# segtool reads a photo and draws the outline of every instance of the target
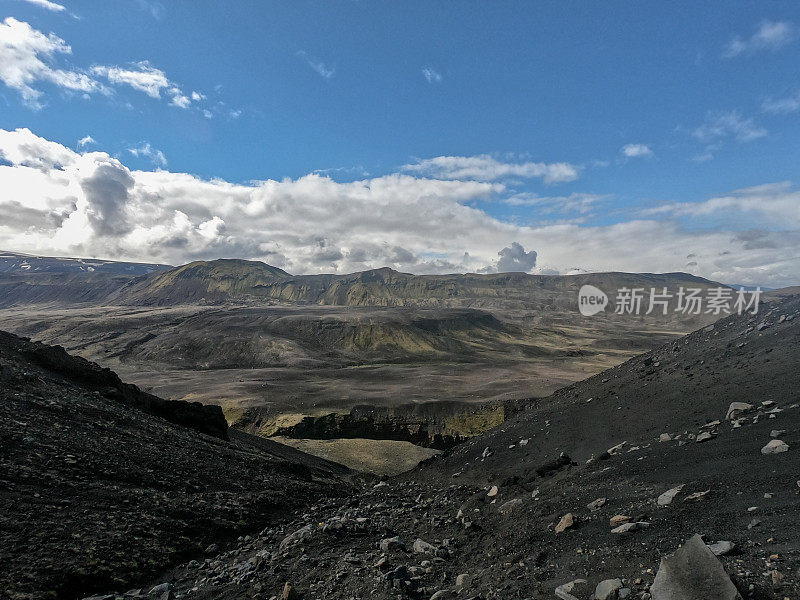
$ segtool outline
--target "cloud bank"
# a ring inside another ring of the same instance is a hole
[[[591,194],[547,197],[521,196],[490,172],[478,170],[470,180],[463,171],[458,179],[413,175],[408,171],[343,183],[315,173],[295,179],[261,181],[246,185],[164,170],[136,171],[107,153],[76,151],[24,129],[0,132],[0,249],[40,254],[83,256],[178,264],[197,259],[236,257],[262,260],[295,273],[346,272],[386,266],[413,273],[525,271],[534,272],[608,271],[689,272],[723,282],[777,286],[798,282],[800,263],[796,250],[800,243],[800,193],[788,183],[759,186],[695,203],[671,203],[652,208],[649,213],[610,224],[587,225],[569,221],[522,225],[500,220],[474,206],[486,202],[505,202],[512,199],[549,210],[585,212],[603,199]],[[722,222],[733,213],[745,217],[749,227],[692,228],[687,220],[700,217]],[[496,165],[482,156],[466,164]]]

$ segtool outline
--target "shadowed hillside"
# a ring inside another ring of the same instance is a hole
[[[203,557],[205,548],[260,529],[319,498],[349,493],[348,470],[281,445],[235,432],[232,442],[200,433],[198,429],[225,436],[225,423],[219,410],[171,403],[149,396],[121,383],[114,374],[55,350],[0,331],[0,562],[0,596],[4,598],[72,598],[111,586],[141,584],[178,561]]]

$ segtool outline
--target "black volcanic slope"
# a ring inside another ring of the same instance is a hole
[[[800,592],[800,512],[798,508],[800,464],[800,297],[791,297],[764,307],[758,316],[733,316],[537,402],[513,419],[400,477],[369,487],[345,501],[334,499],[316,503],[294,521],[277,524],[200,562],[182,565],[162,578],[177,598],[235,599],[280,597],[314,599],[472,598],[486,600],[513,600],[554,598],[588,600],[602,580],[619,578],[630,598],[647,600],[661,558],[698,533],[709,543],[731,542],[735,547],[718,558],[743,598],[755,600],[796,598]],[[750,403],[749,409],[731,419],[726,418],[731,401]],[[554,595],[557,586],[582,578],[570,595]],[[680,486],[669,504],[659,505],[658,496]],[[785,447],[785,453],[763,453],[769,443]],[[569,513],[572,524],[558,533],[556,527]],[[693,594],[691,600],[720,598]],[[628,519],[633,525],[613,531]]]
[[[316,499],[349,492],[347,469],[265,440],[256,440],[237,432],[229,443],[220,409],[163,401],[122,383],[112,373],[53,348],[0,332],[0,566],[0,598],[70,598],[99,589],[129,585],[146,580],[179,560],[202,556],[205,547],[259,529]]]

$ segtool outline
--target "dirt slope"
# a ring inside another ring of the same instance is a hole
[[[192,405],[173,410],[171,404],[149,397],[149,403],[109,385],[114,375],[57,351],[54,359],[42,359],[46,347],[0,332],[0,565],[0,598],[68,598],[113,586],[129,586],[153,576],[176,561],[202,556],[206,547],[257,530],[314,500],[349,493],[348,471],[343,467],[265,440],[237,433],[232,443],[176,423],[184,422],[195,427],[204,417],[216,424],[216,416],[202,413],[185,418]]]

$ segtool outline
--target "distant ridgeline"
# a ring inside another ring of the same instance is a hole
[[[655,289],[689,287],[705,290],[720,285],[708,280],[683,273],[654,274],[600,273],[560,276],[517,273],[428,275],[412,275],[384,268],[349,274],[293,275],[262,262],[228,259],[191,263],[180,267],[74,259],[53,259],[1,254],[0,262],[0,307],[48,302],[72,303],[89,302],[120,305],[163,306],[186,304],[248,304],[252,305],[289,304],[389,307],[409,306],[558,311],[575,311],[578,291],[585,284],[596,286],[612,297],[619,288]]]

